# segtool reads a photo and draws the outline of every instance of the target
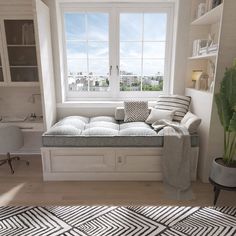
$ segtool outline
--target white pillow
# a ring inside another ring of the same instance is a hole
[[[155,122],[159,120],[165,119],[166,120],[172,121],[175,113],[175,111],[163,110],[152,108],[150,113],[148,117],[145,122],[149,124],[153,124]]]
[[[188,130],[190,134],[196,133],[201,122],[201,119],[192,113],[191,112],[187,112],[183,119],[181,121],[181,125],[184,125]]]

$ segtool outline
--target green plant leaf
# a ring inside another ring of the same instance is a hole
[[[229,129],[230,121],[233,115],[233,110],[232,110],[228,101],[226,97],[222,94],[216,94],[215,97],[216,102],[218,110],[219,117],[222,125],[224,127],[225,131],[228,131]]]
[[[218,93],[219,94],[215,94],[215,99],[217,107],[219,118],[222,126],[225,127],[223,118],[222,103],[221,99],[221,95]]]
[[[232,132],[236,132],[236,112],[234,112],[232,117],[230,121],[229,127],[229,131]]]
[[[224,77],[221,83],[220,93],[226,98],[232,110],[233,109],[234,109],[236,105],[236,67],[232,67],[228,69],[227,68]]]

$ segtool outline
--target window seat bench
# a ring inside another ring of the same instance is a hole
[[[152,127],[144,122],[131,122],[127,123],[119,122],[113,117],[107,116],[102,116],[90,118],[78,116],[72,116],[63,119],[57,123],[47,132],[43,134],[42,138],[43,146],[41,150],[42,155],[44,180],[132,180],[153,181],[162,179],[161,166],[161,158],[164,158],[163,153],[164,137],[159,135]],[[192,180],[196,180],[197,164],[198,160],[199,142],[197,135],[191,135],[191,176]]]

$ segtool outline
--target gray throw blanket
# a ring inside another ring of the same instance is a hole
[[[164,136],[164,143],[162,163],[163,181],[165,185],[165,190],[168,198],[180,200],[188,200],[193,198],[193,195],[190,187],[191,187],[190,159],[191,151],[191,142],[189,133],[186,127],[182,126],[179,124],[169,121],[165,120],[161,120],[156,122],[152,125],[155,130],[159,131],[157,135]]]

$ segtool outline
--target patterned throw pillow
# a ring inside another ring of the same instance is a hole
[[[123,120],[126,122],[130,122],[145,121],[149,115],[148,102],[140,101],[131,101],[127,102],[124,102],[125,119]]]
[[[191,97],[187,96],[177,95],[160,95],[158,99],[157,104],[155,107],[156,108],[162,110],[176,111],[175,112],[173,119],[175,121],[176,121],[180,122],[187,112],[188,112],[191,100]]]

